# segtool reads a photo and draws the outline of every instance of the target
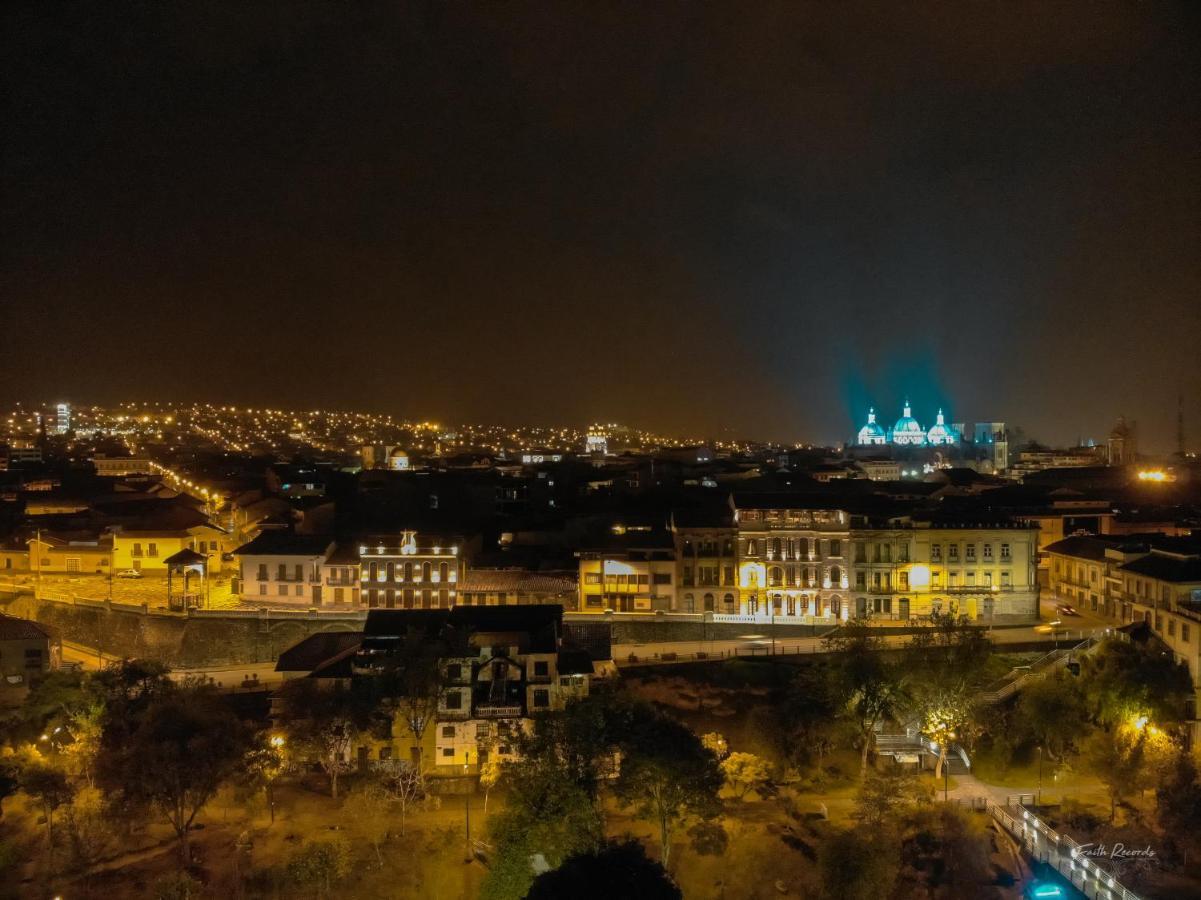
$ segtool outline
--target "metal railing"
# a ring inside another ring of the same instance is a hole
[[[1086,896],[1108,900],[1140,900],[1140,896],[1119,882],[1114,874],[1086,855],[1082,846],[1068,835],[1056,832],[1026,807],[1027,802],[1033,803],[1033,795],[1018,795],[1016,805],[1012,804],[1013,797],[1008,798],[1005,805],[990,803],[989,809],[993,817],[1029,855],[1051,866]]]

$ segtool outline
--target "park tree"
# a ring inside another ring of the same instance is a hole
[[[17,792],[20,787],[20,768],[14,757],[0,758],[0,819],[3,819],[3,801]]]
[[[725,782],[740,800],[752,791],[762,792],[771,781],[771,769],[767,762],[754,754],[743,752],[733,752],[719,763]]]
[[[124,737],[119,745],[106,734],[101,738],[105,749],[97,768],[98,782],[107,790],[147,806],[167,820],[176,833],[183,865],[190,861],[188,832],[200,812],[224,782],[240,768],[251,745],[251,735],[212,687],[197,683],[188,683],[155,696],[133,721],[118,726]]]
[[[665,868],[669,864],[672,838],[676,828],[685,818],[711,819],[721,810],[718,795],[722,778],[717,759],[686,726],[648,706],[638,706],[624,726],[626,730],[622,736],[620,772],[614,786],[614,792],[620,800],[654,822],[658,827],[661,844],[661,861]]]
[[[1140,643],[1115,637],[1106,640],[1098,650],[1082,660],[1082,680],[1089,711],[1096,720],[1108,726],[1134,720],[1144,715],[1164,727],[1185,721],[1188,716],[1188,704],[1193,694],[1192,683],[1186,666],[1175,661],[1172,653],[1151,642]]]
[[[290,755],[294,757],[312,757],[329,778],[331,798],[337,799],[339,777],[353,769],[351,750],[359,734],[370,725],[373,706],[371,699],[361,692],[346,688],[339,684],[325,685],[314,679],[298,679],[285,683],[280,692],[281,716]]]
[[[895,821],[898,817],[929,803],[932,799],[932,788],[915,775],[897,768],[871,772],[859,788],[852,817],[863,824],[876,828]]]
[[[639,898],[643,900],[680,900],[682,894],[662,865],[648,857],[641,843],[632,839],[618,842],[608,842],[597,849],[569,857],[557,868],[539,875],[531,885],[525,900],[558,900],[567,896],[579,900],[611,900],[615,897]]]
[[[1077,679],[1062,671],[1030,682],[1023,688],[1016,708],[1015,719],[1030,738],[1040,745],[1051,759],[1060,760],[1068,749],[1087,735],[1089,726],[1084,699]]]
[[[950,743],[964,737],[972,721],[976,694],[992,648],[991,642],[980,628],[974,626],[968,618],[936,613],[932,617],[932,625],[919,631],[911,640],[905,655],[909,674],[908,691],[910,702],[924,733],[937,743],[940,749],[936,762],[935,777],[941,778]]]
[[[65,772],[45,761],[34,761],[22,768],[20,775],[21,789],[41,806],[46,823],[47,844],[52,847],[54,834],[54,814],[63,805],[69,803],[74,795],[74,791]]]
[[[284,738],[278,735],[264,738],[261,734],[255,740],[246,754],[238,778],[243,787],[256,792],[261,790],[265,796],[271,823],[275,822],[275,785],[284,772],[286,765],[284,754]]]
[[[63,816],[72,863],[78,869],[87,869],[101,857],[108,843],[109,834],[102,794],[97,788],[86,786],[76,792],[70,803],[65,806]]]
[[[1157,790],[1157,818],[1163,832],[1185,869],[1201,857],[1201,785],[1192,755],[1186,750],[1181,749],[1177,752],[1166,777]]]
[[[822,661],[814,661],[798,668],[792,680],[771,698],[771,703],[754,709],[751,719],[757,732],[779,755],[786,763],[798,770],[815,769],[820,779],[824,771],[824,759],[839,742],[847,727],[842,699],[838,695],[835,668]]]
[[[945,804],[929,804],[911,811],[901,825],[901,857],[904,872],[910,881],[919,880],[905,895],[941,897],[970,897],[994,879],[990,859],[990,841],[987,828],[972,815],[954,806]]]
[[[479,786],[484,789],[484,795],[483,813],[487,815],[489,797],[491,790],[497,786],[503,776],[504,765],[500,757],[494,753],[490,753],[481,763],[479,769]]]
[[[407,815],[414,805],[426,798],[427,790],[425,775],[415,766],[402,761],[381,772],[378,781],[389,801],[399,812],[401,836],[405,834]]]
[[[821,896],[825,900],[877,900],[891,895],[900,867],[898,842],[890,830],[863,831],[859,828],[835,832],[822,842],[818,851],[818,866]]]
[[[374,688],[395,712],[411,734],[415,746],[414,763],[420,769],[422,765],[423,738],[429,725],[435,721],[446,686],[445,658],[463,650],[460,635],[448,628],[435,635],[414,629],[406,633],[396,650],[384,660],[381,670],[374,680]]]
[[[724,736],[717,732],[712,732],[702,735],[701,740],[703,746],[711,752],[719,761],[725,759],[730,753],[729,746]]]
[[[344,839],[307,842],[295,851],[286,865],[286,873],[289,880],[298,885],[312,888],[318,898],[332,896],[333,887],[349,873],[351,860],[349,843]]]
[[[576,777],[576,773],[551,756],[524,757],[506,766],[507,800],[504,809],[489,818],[488,828],[495,851],[482,890],[483,900],[518,900],[527,894],[538,870],[558,868],[568,857],[595,850],[603,839],[603,823],[594,797]]]
[[[857,618],[848,622],[825,638],[826,648],[837,655],[834,671],[835,691],[845,715],[853,722],[860,746],[861,758],[860,777],[866,777],[869,757],[874,750],[876,726],[894,715],[904,699],[902,672],[898,664],[886,655],[883,639],[873,633],[867,619]]]
[[[1084,757],[1090,768],[1105,787],[1110,804],[1109,823],[1115,822],[1117,806],[1138,790],[1145,775],[1144,758],[1146,747],[1146,736],[1133,728],[1118,726],[1111,731],[1097,729],[1084,745]]]

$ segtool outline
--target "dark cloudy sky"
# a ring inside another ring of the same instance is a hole
[[[1117,3],[562,3],[16,3],[3,8],[0,396],[38,400],[198,399],[305,407],[368,408],[442,420],[565,422],[614,419],[659,429],[831,441],[846,437],[869,401],[893,417],[905,392],[925,420],[941,402],[954,420],[1007,420],[1050,442],[1102,435],[1120,412],[1138,418],[1152,447],[1171,448],[1178,392],[1201,445],[1201,129],[1198,124],[1201,25],[1195,4]]]

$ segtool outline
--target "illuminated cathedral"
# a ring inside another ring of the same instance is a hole
[[[892,427],[887,430],[877,422],[874,408],[869,409],[868,422],[859,430],[857,443],[862,446],[883,445],[889,444],[903,446],[946,445],[958,444],[962,438],[960,431],[953,426],[947,424],[942,409],[938,410],[936,423],[926,431],[913,416],[909,401],[905,401],[902,415]]]

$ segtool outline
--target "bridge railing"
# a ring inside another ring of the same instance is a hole
[[[994,819],[1031,856],[1051,866],[1086,896],[1100,900],[1141,900],[1140,896],[1117,880],[1116,875],[1085,854],[1085,848],[1068,835],[1057,832],[1026,807],[1027,802],[1033,803],[1034,795],[1020,795],[1016,798],[1008,798],[1005,805],[990,803],[989,809]],[[1011,802],[1017,798],[1017,806]]]

